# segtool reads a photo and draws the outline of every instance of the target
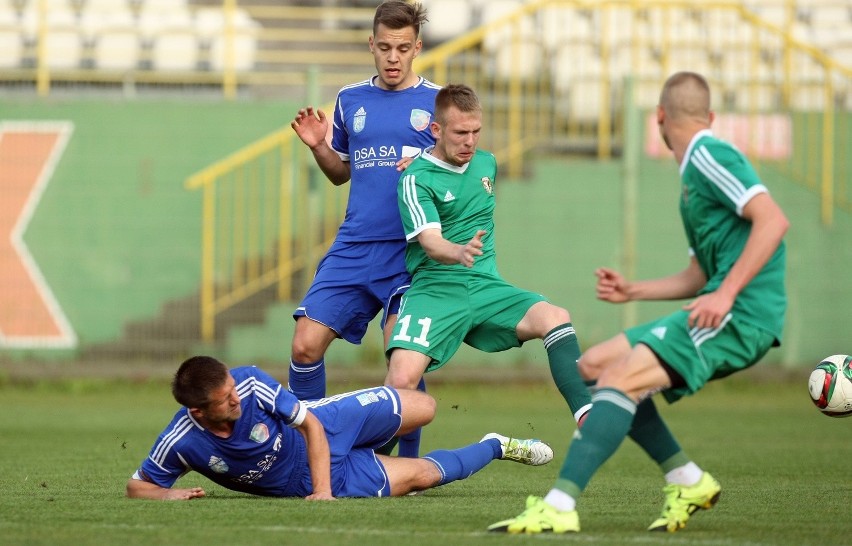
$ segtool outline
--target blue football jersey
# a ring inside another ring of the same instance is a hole
[[[396,169],[396,163],[403,157],[413,157],[435,142],[429,127],[434,109],[434,100],[440,86],[422,78],[414,86],[398,91],[385,90],[374,85],[374,78],[343,87],[338,94],[334,110],[332,147],[343,160],[350,162],[351,178],[346,214],[338,233],[338,240],[349,242],[405,240],[397,204],[397,185],[400,173]]]
[[[190,414],[188,408],[181,408],[158,438],[149,455],[134,476],[166,488],[171,487],[179,477],[190,471],[195,471],[226,488],[259,495],[286,496],[305,496],[310,494],[310,476],[304,439],[291,425],[305,410],[297,399],[268,374],[257,368],[248,366],[231,369],[241,401],[242,416],[236,421],[234,430],[230,438],[220,438],[202,427]]]
[[[247,366],[230,369],[238,391],[242,413],[230,437],[222,439],[202,427],[186,408],[181,408],[158,438],[147,457],[133,476],[165,488],[171,488],[179,477],[193,470],[225,488],[257,495],[292,497],[305,497],[313,492],[305,439],[295,428],[309,411],[324,427],[329,446],[332,493],[336,496],[346,497],[386,496],[390,494],[390,483],[384,467],[373,451],[387,443],[399,430],[402,420],[399,393],[390,387],[367,388],[308,402],[300,401],[268,374],[255,367]]]

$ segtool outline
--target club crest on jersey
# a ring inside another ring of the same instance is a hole
[[[228,465],[224,460],[219,457],[215,456],[211,456],[208,463],[209,468],[214,472],[221,474],[227,473],[229,469]]]
[[[483,177],[481,180],[483,187],[488,194],[492,194],[493,192],[493,185],[489,177]]]
[[[356,133],[360,133],[365,127],[366,121],[366,112],[362,106],[356,112],[354,116],[353,124],[353,128]]]
[[[266,424],[262,423],[257,423],[252,429],[250,435],[250,439],[257,443],[262,443],[266,442],[269,438],[269,430]]]
[[[413,128],[414,128],[418,131],[421,131],[425,129],[429,126],[431,115],[429,112],[419,109],[412,109],[410,116],[410,122]]]

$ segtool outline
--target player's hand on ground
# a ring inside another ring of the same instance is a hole
[[[292,122],[291,126],[303,142],[309,147],[314,148],[323,142],[326,138],[328,130],[328,121],[325,114],[322,110],[316,110],[316,112],[313,107],[309,106],[300,110]]]
[[[332,501],[337,500],[332,494],[331,492],[315,492],[304,499],[311,501]]]
[[[206,496],[205,491],[200,487],[192,487],[194,488],[178,489],[168,489],[164,495],[163,500],[190,500]]]
[[[478,230],[475,236],[465,245],[460,247],[460,252],[459,263],[469,268],[472,267],[477,256],[481,256],[483,254],[481,250],[483,246],[482,238],[487,232],[483,230]]]
[[[622,303],[630,300],[626,290],[627,284],[623,276],[615,271],[607,268],[599,268],[594,272],[597,278],[596,293],[598,299],[615,303]]]
[[[696,328],[718,328],[729,312],[733,304],[733,299],[726,296],[719,292],[712,292],[698,297],[682,308],[690,313],[688,319],[688,326]]]

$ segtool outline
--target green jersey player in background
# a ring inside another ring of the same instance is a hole
[[[431,130],[437,143],[415,159],[403,173],[398,189],[399,208],[407,241],[406,266],[412,276],[411,286],[403,297],[397,322],[388,345],[389,369],[385,384],[398,388],[415,389],[425,372],[434,370],[446,364],[463,342],[485,352],[503,351],[535,338],[543,340],[553,377],[578,422],[589,408],[590,394],[577,369],[580,348],[568,311],[548,302],[542,295],[515,287],[500,276],[497,269],[494,239],[494,221],[496,162],[493,154],[477,149],[482,113],[478,98],[470,86],[448,85],[437,93]]]
[[[761,359],[771,347],[780,344],[786,304],[784,236],[790,224],[745,157],[731,145],[714,137],[710,129],[715,116],[710,109],[710,90],[707,82],[699,73],[679,72],[669,78],[663,88],[656,114],[660,133],[680,167],[681,185],[680,210],[690,249],[689,263],[682,272],[655,280],[630,281],[608,268],[597,269],[597,298],[615,303],[637,300],[669,300],[693,298],[678,311],[652,322],[632,328],[586,351],[579,363],[583,376],[596,383],[592,407],[579,434],[572,442],[556,483],[545,498],[530,496],[521,516],[493,524],[489,530],[513,533],[569,532],[580,530],[575,502],[591,478],[628,435],[659,465],[667,483],[663,490],[666,498],[662,514],[647,530],[673,532],[682,528],[695,510],[711,508],[719,499],[721,487],[713,477],[689,459],[658,414],[650,396],[660,391],[669,403],[699,390],[708,382],[748,368]]]

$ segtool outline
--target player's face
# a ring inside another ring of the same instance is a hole
[[[481,112],[463,112],[452,106],[446,111],[444,124],[440,124],[436,122],[432,122],[432,132],[436,139],[436,144],[432,154],[439,159],[456,166],[461,166],[471,161],[476,150],[481,131]]]
[[[235,422],[241,415],[241,411],[240,400],[233,377],[229,374],[227,379],[223,386],[211,392],[208,405],[202,411],[205,420],[211,423]]]
[[[375,64],[378,74],[377,86],[389,90],[398,90],[412,86],[417,81],[417,77],[412,70],[413,61],[422,48],[422,42],[418,40],[413,27],[408,27],[400,29],[391,29],[379,23],[375,36],[369,37],[369,45],[374,57]]]

